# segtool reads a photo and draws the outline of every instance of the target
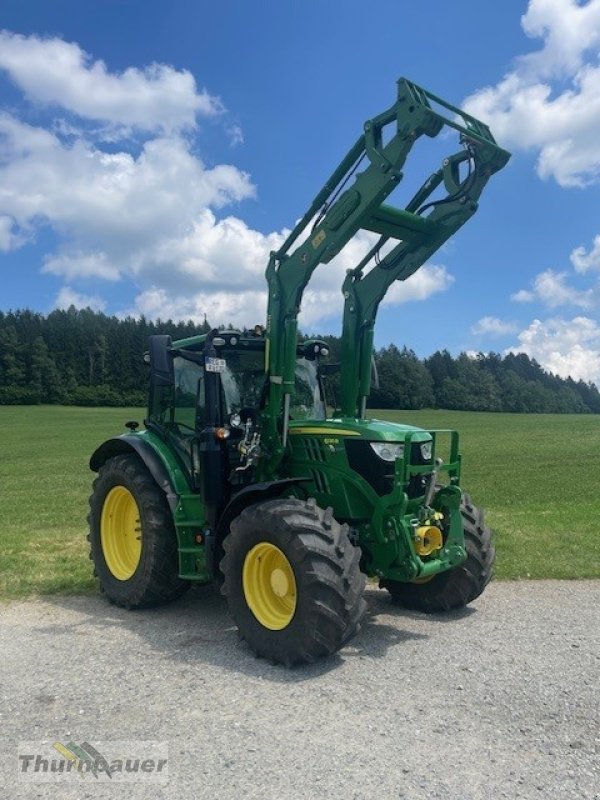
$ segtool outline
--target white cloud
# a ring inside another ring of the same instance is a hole
[[[465,101],[466,110],[487,122],[500,142],[509,148],[532,151],[537,155],[537,173],[543,179],[554,178],[562,187],[585,186],[600,180],[600,0],[530,0],[521,21],[526,36],[542,41],[541,47],[519,57],[512,68],[497,84],[483,88]],[[566,375],[571,370],[580,377],[589,369],[598,378],[596,347],[567,341],[563,320],[551,320],[545,323],[535,320],[520,336],[523,349],[549,368]],[[531,286],[513,293],[511,300],[520,303],[538,302],[551,309],[569,305],[586,311],[597,308],[600,297],[600,284],[596,281],[581,289],[581,279],[573,273],[548,269],[536,275]],[[589,250],[581,245],[572,251],[570,259],[576,274],[600,271],[600,235]],[[576,317],[575,333],[580,337],[592,335],[582,322],[586,317]]]
[[[106,302],[97,296],[90,296],[78,293],[69,286],[63,286],[57,295],[54,302],[54,307],[58,309],[67,309],[72,306],[79,309],[84,308],[90,308],[96,311],[103,311],[106,307]]]
[[[521,67],[529,68],[536,75],[552,76],[572,73],[581,66],[584,54],[600,42],[600,2],[593,0],[583,3],[578,0],[531,0],[521,22],[525,33],[532,38],[544,38],[543,50],[521,57]]]
[[[552,269],[548,269],[537,275],[533,282],[531,290],[521,290],[510,296],[513,301],[524,303],[536,300],[542,303],[547,307],[552,309],[565,305],[571,305],[586,309],[592,308],[597,303],[597,292],[593,288],[582,290],[577,289],[567,284],[568,276],[566,272],[556,272]]]
[[[303,297],[302,307],[299,319],[300,326],[307,330],[315,330],[321,320],[328,319],[339,316],[343,313],[344,301],[341,289],[346,269],[355,266],[357,262],[351,255],[353,242],[348,243],[349,254],[344,250],[328,265],[319,267]],[[442,265],[427,264],[405,281],[393,283],[381,304],[384,307],[395,306],[409,302],[424,301],[436,294],[447,290],[455,280]]]
[[[181,293],[179,281],[174,277],[169,288],[154,285],[137,296],[133,307],[122,310],[122,316],[143,314],[150,318],[191,319],[201,324],[205,317],[212,323],[230,323],[239,327],[263,323],[266,315],[267,296],[264,272],[269,252],[283,242],[286,232],[265,236],[249,229],[239,220],[230,218],[214,225],[206,238],[200,234],[184,243],[188,256],[182,260],[182,270],[188,270],[184,285],[195,288],[186,294]],[[318,268],[303,296],[299,322],[301,328],[308,332],[317,330],[322,322],[340,316],[343,311],[344,301],[341,288],[346,269],[356,264],[356,254],[365,250],[365,234],[361,233],[328,265],[323,265]],[[405,282],[394,284],[384,301],[386,306],[427,299],[437,293],[447,290],[454,280],[444,266],[427,264]],[[198,255],[198,250],[212,251],[213,246],[215,258],[224,257],[223,266],[211,272],[204,271],[203,266],[213,270],[213,260]],[[236,252],[244,253],[245,260],[231,260]],[[231,236],[228,246],[221,248],[218,242]],[[232,262],[238,266],[237,270],[226,269]]]
[[[59,107],[56,118],[43,127],[27,124],[9,112],[0,114],[0,249],[12,249],[34,238],[39,228],[50,227],[58,237],[57,249],[44,255],[40,271],[71,281],[98,279],[115,282],[126,279],[140,288],[137,298],[122,298],[122,313],[143,313],[150,317],[188,318],[249,325],[264,320],[266,307],[265,271],[270,251],[279,249],[289,231],[262,232],[254,230],[227,208],[256,195],[249,175],[230,164],[205,165],[196,154],[193,143],[177,129],[192,126],[196,113],[214,113],[219,105],[211,98],[197,92],[193,76],[163,66],[112,74],[101,61],[93,61],[78,46],[55,39],[17,36],[6,32],[0,35],[0,65],[32,100]],[[355,265],[378,237],[361,231],[330,264],[319,267],[304,297],[300,324],[307,328],[339,314],[343,306],[341,287],[346,269]],[[425,299],[448,288],[453,279],[442,265],[427,265],[405,283],[395,285],[385,299],[387,305]],[[133,148],[123,145],[106,149],[106,130],[100,145],[87,128],[64,118],[63,110],[116,126],[133,126],[151,133]],[[63,303],[76,297],[101,302],[98,298],[85,298],[66,286],[57,298]],[[235,124],[226,129],[233,144],[242,142],[242,131]],[[172,100],[163,103],[165,92]],[[226,207],[229,213],[217,216]]]
[[[516,302],[523,303],[533,302],[536,298],[535,292],[528,290],[520,290],[515,293],[511,295],[511,300]]]
[[[515,323],[507,321],[491,316],[485,316],[476,322],[470,329],[471,334],[476,335],[498,337],[507,335],[516,331],[516,327]]]
[[[185,234],[171,238],[166,237],[156,244],[143,265],[143,270],[149,275],[177,275],[180,288],[198,289],[204,287],[243,288],[258,283],[264,285],[264,274],[270,251],[278,248],[283,242],[287,231],[264,234],[252,229],[241,219],[231,216],[218,220],[210,209],[205,208],[198,211],[196,220],[190,220],[189,230]]]
[[[177,256],[204,217],[208,216],[211,222],[202,229],[205,234],[217,224],[208,207],[216,208],[254,196],[255,190],[249,176],[230,165],[218,165],[208,170],[191,152],[187,143],[179,137],[157,138],[146,142],[138,156],[123,152],[109,154],[81,140],[66,145],[53,133],[27,125],[6,114],[0,116],[0,219],[11,219],[13,228],[0,226],[2,244],[6,243],[8,229],[13,231],[13,243],[19,235],[21,241],[41,224],[52,226],[61,236],[61,249],[45,258],[44,271],[70,278],[95,276],[114,281],[123,275],[135,276],[157,265],[172,269]],[[166,260],[165,249],[174,241],[178,250]]]
[[[600,326],[596,320],[580,316],[570,320],[559,318],[550,319],[543,321],[536,319],[518,335],[518,343],[504,352],[523,352],[540,363],[545,369],[565,377],[570,376],[576,380],[592,381],[600,385]]]
[[[109,261],[105,252],[79,252],[68,254],[64,253],[46,257],[41,272],[59,275],[67,279],[97,277],[111,281],[118,281],[121,275],[119,267]]]
[[[514,68],[498,84],[481,89],[464,102],[464,109],[487,122],[500,142],[508,147],[535,150],[538,154],[537,171],[541,178],[554,177],[561,186],[582,186],[597,180],[600,175],[600,139],[597,134],[600,123],[600,65],[598,57],[600,42],[600,0],[589,0],[586,4],[573,0],[530,0],[527,11],[521,20],[524,31],[530,37],[543,39],[543,47],[518,59]]]
[[[162,64],[153,64],[142,69],[131,67],[120,73],[110,73],[103,61],[95,61],[76,44],[53,38],[42,39],[36,36],[24,36],[3,30],[0,34],[0,69],[7,71],[14,83],[32,100],[43,105],[60,107],[84,118],[127,127],[133,127],[146,131],[172,131],[195,127],[197,114],[212,116],[223,110],[221,102],[203,90],[199,91],[194,78],[190,72]]]
[[[12,217],[5,214],[0,214],[0,251],[7,252],[19,246],[23,241],[22,236],[15,235],[15,223]]]
[[[142,314],[152,319],[160,318],[189,319],[201,324],[206,317],[211,324],[232,324],[240,327],[253,325],[257,323],[264,324],[266,312],[266,292],[257,290],[234,293],[225,291],[198,292],[193,295],[185,295],[175,294],[164,288],[152,287],[136,296],[134,308],[122,313],[138,315]]]
[[[395,305],[418,300],[425,300],[433,295],[448,290],[455,280],[443,265],[427,264],[405,281],[393,283],[382,302],[382,306]]]
[[[176,230],[179,224],[185,227],[199,210],[208,206],[219,207],[254,195],[254,188],[248,176],[231,165],[218,165],[208,170],[191,152],[189,145],[179,137],[162,137],[147,141],[137,157],[125,152],[108,153],[80,140],[66,145],[53,133],[21,123],[9,114],[0,115],[0,173],[3,189],[0,199],[0,212],[10,214],[20,226],[30,225],[40,218],[59,228],[63,234],[118,246],[126,242],[129,251],[133,242],[140,244],[153,237]]]
[[[570,258],[572,264],[577,272],[583,273],[589,270],[600,270],[600,234],[594,238],[593,247],[588,251],[582,246],[575,248],[572,252]]]
[[[226,127],[226,133],[229,139],[229,142],[232,147],[235,147],[244,143],[244,136],[243,131],[240,125],[236,124],[231,124]]]
[[[142,291],[130,311],[153,316],[202,319],[250,324],[264,318],[266,303],[264,273],[270,251],[280,247],[288,231],[260,233],[232,214],[218,220],[213,209],[254,196],[255,190],[248,176],[230,165],[218,165],[208,170],[180,137],[160,137],[146,142],[137,158],[125,152],[107,153],[80,139],[68,145],[54,133],[27,125],[8,115],[0,116],[0,180],[5,188],[0,200],[0,212],[19,226],[21,241],[41,224],[49,224],[62,236],[59,251],[46,255],[41,271],[70,280],[96,278],[113,281],[126,277],[152,288]],[[320,267],[304,298],[300,324],[311,326],[342,311],[343,301],[340,289],[346,269],[355,266],[377,236],[361,231],[331,263]],[[388,305],[426,298],[449,287],[453,279],[443,266],[427,265],[406,282],[394,285],[385,300]]]

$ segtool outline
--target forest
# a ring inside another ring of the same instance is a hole
[[[91,310],[71,308],[64,310],[55,310],[46,315],[27,310],[0,313],[0,405],[29,404],[53,404],[95,406],[143,406],[146,402],[147,367],[142,358],[150,334],[169,333],[174,339],[192,336],[210,330],[208,323],[150,321],[143,317],[122,319]],[[392,344],[375,352],[377,380],[373,386],[369,403],[370,407],[407,409],[438,408],[457,410],[526,413],[600,413],[600,393],[595,385],[550,374],[525,354],[481,353],[474,357],[464,353],[454,356],[444,349],[422,360],[412,350]],[[322,337],[329,345],[332,363],[339,360],[340,338],[328,335]]]

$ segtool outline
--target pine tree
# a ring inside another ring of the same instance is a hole
[[[8,325],[2,330],[0,330],[0,385],[6,387],[23,386],[25,383],[25,369],[22,357],[23,348],[20,346],[16,328],[12,325]]]

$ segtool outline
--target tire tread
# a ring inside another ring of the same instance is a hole
[[[124,454],[108,459],[102,467],[93,483],[88,518],[89,531],[87,537],[90,547],[90,558],[94,564],[94,573],[100,580],[101,589],[109,601],[115,605],[130,609],[148,608],[169,603],[182,595],[189,587],[189,582],[178,578],[177,559],[177,542],[171,513],[163,493],[140,458],[134,454]],[[143,509],[144,527],[142,532],[145,542],[145,554],[135,574],[128,581],[117,581],[110,573],[105,563],[101,548],[99,524],[103,503],[108,490],[123,481],[133,492],[139,508]]]
[[[423,584],[405,583],[389,580],[381,580],[380,586],[388,590],[394,602],[408,609],[434,613],[441,611],[449,611],[466,606],[480,596],[492,578],[495,559],[495,550],[492,539],[492,532],[484,521],[484,513],[481,508],[474,506],[469,495],[463,492],[461,503],[461,510],[467,555],[466,561],[461,565],[437,576],[432,581]]]
[[[366,580],[359,567],[361,552],[349,540],[347,527],[335,521],[332,509],[321,509],[314,500],[306,501],[288,498],[280,498],[249,506],[232,522],[230,534],[224,540],[225,555],[220,565],[225,578],[221,591],[228,600],[229,609],[241,636],[257,656],[289,666],[301,663],[309,663],[332,654],[358,632],[366,611],[366,604],[362,596]],[[249,547],[248,540],[255,531],[274,531],[268,540],[284,548],[293,565],[297,580],[302,582],[303,601],[298,600],[295,616],[283,632],[266,630],[253,616],[245,601],[241,587],[240,569]]]

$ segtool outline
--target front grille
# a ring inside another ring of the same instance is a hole
[[[345,443],[347,456],[350,467],[365,479],[378,495],[382,496],[391,493],[394,487],[395,475],[395,463],[382,460],[373,450],[368,441],[346,439]],[[424,494],[428,479],[428,475],[411,475],[406,491],[410,499]],[[412,443],[411,448],[411,463],[415,465],[425,465],[433,462],[423,459],[420,448],[420,443]]]
[[[395,476],[394,463],[382,460],[372,449],[368,441],[346,439],[345,443],[348,460],[350,467],[368,482],[378,495],[382,496],[389,493],[393,490]]]
[[[303,438],[303,442],[307,460],[325,463],[326,458],[323,441],[319,438],[314,436],[308,436]]]

